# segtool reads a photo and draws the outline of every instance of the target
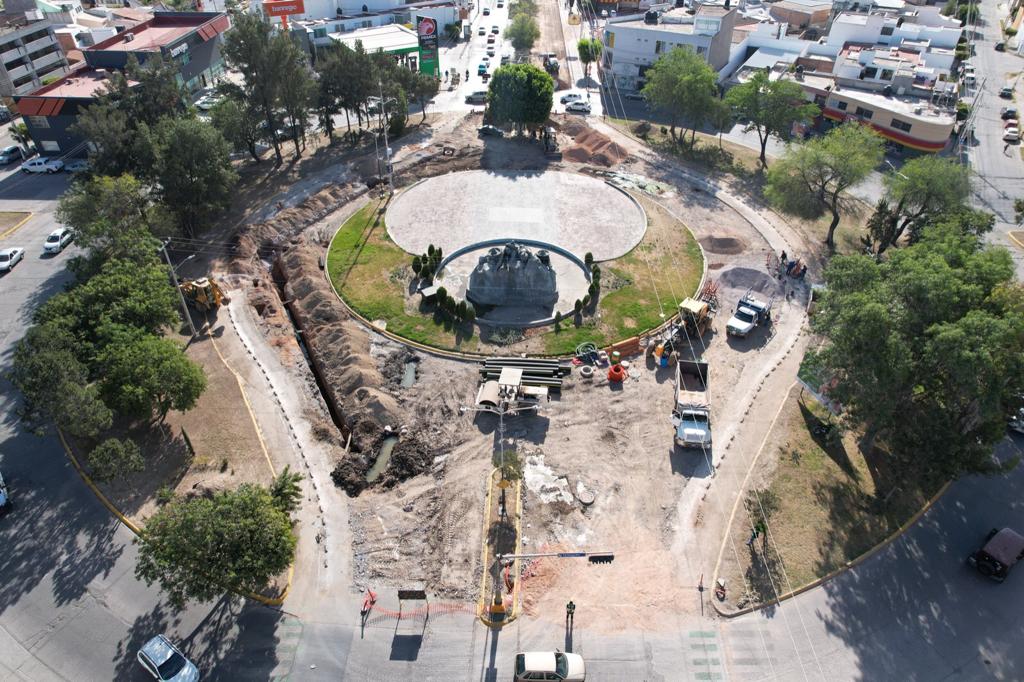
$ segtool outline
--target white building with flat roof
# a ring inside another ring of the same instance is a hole
[[[704,58],[713,69],[720,71],[729,61],[733,25],[737,14],[735,9],[726,9],[722,6],[704,4],[694,13],[679,8],[664,12],[650,11],[639,17],[635,16],[611,18],[606,22],[601,38],[603,44],[602,63],[605,79],[612,77],[619,89],[627,91],[639,90],[645,83],[645,72],[662,55],[678,47],[688,47]]]

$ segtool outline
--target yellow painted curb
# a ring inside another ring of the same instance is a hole
[[[60,428],[55,426],[58,435],[65,452],[76,470],[82,479],[100,501],[117,519],[137,536],[141,535],[141,528],[132,521],[113,505],[113,504],[95,484],[91,478],[85,471],[76,457],[73,453]]]
[[[1019,247],[1024,249],[1024,243],[1015,236],[1014,235],[1014,231],[1008,231],[1007,236]]]
[[[0,239],[4,238],[14,233],[30,219],[35,215],[31,212],[28,212],[25,218],[24,218],[15,225],[0,235]]]
[[[226,368],[232,373],[235,378],[245,405],[253,425],[262,451],[271,474],[272,478],[276,478],[276,472],[271,460],[260,426],[250,402],[247,396],[244,386],[244,381],[240,374],[234,370],[225,358],[219,349],[213,336],[208,333],[207,337],[210,341],[217,355]],[[207,315],[204,311],[204,320],[209,328],[209,320]]]
[[[141,538],[142,529],[120,511],[98,487],[83,468],[67,442],[60,428],[55,426],[59,439],[66,454],[84,483],[89,487],[100,502],[126,527],[135,535]],[[294,562],[288,569],[287,583],[281,593],[276,597],[268,597],[254,593],[242,592],[230,589],[230,591],[268,606],[280,606],[290,592],[294,571]]]
[[[518,599],[520,584],[518,577],[520,559],[514,560],[512,571],[517,577],[515,581],[512,593],[512,606],[506,617],[501,621],[492,621],[487,616],[487,607],[490,598],[485,594],[489,563],[489,553],[487,543],[487,530],[490,524],[490,513],[496,474],[499,470],[495,468],[488,475],[488,488],[481,545],[482,571],[480,594],[478,601],[478,618],[485,626],[493,628],[500,628],[513,622],[518,616]],[[521,480],[516,482],[515,488],[516,504],[515,522],[516,528],[516,544],[513,553],[519,553],[521,538],[522,497]]]

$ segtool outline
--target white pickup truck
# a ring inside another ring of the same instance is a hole
[[[675,444],[684,448],[695,448],[710,449],[712,442],[710,407],[708,397],[708,363],[690,360],[680,360],[677,364],[675,398],[675,406],[672,413],[672,421],[675,432]]]
[[[771,302],[762,301],[748,292],[739,301],[733,314],[728,321],[726,327],[727,335],[744,338],[757,326],[770,320]]]

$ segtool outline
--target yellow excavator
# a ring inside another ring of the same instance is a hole
[[[187,301],[199,311],[207,311],[218,307],[227,300],[221,288],[212,279],[204,278],[192,280],[181,280],[180,285],[183,294]]]

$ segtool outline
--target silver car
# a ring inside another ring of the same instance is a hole
[[[199,678],[199,672],[195,665],[191,662],[163,635],[157,635],[144,645],[137,655],[138,661],[154,678],[163,682],[197,682]]]
[[[22,160],[23,157],[21,148],[17,146],[8,146],[0,150],[0,164],[7,165]]]
[[[44,243],[44,253],[51,254],[56,254],[61,252],[73,240],[74,236],[72,230],[65,228],[58,228],[50,233]]]
[[[0,272],[4,272],[12,270],[15,265],[23,259],[25,249],[18,247],[0,250]]]

